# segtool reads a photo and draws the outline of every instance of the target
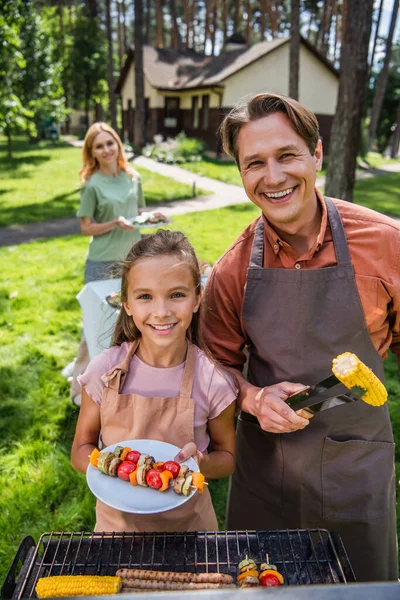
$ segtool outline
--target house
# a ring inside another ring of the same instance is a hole
[[[171,138],[183,130],[188,136],[203,139],[211,150],[218,149],[217,129],[223,117],[243,96],[267,91],[289,95],[289,67],[290,37],[280,38],[248,46],[240,34],[234,34],[228,41],[222,53],[217,57],[200,55],[191,50],[178,51],[170,48],[156,48],[147,45],[143,47],[146,135],[147,140],[151,141],[156,133]],[[306,40],[301,37],[300,52],[299,100],[316,114],[320,125],[321,136],[326,150],[329,143],[330,131],[336,107],[339,82],[339,72]],[[135,99],[134,76],[135,50],[131,46],[117,84],[116,92],[121,95],[123,115],[123,138],[133,141]]]

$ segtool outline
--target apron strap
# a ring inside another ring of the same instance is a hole
[[[249,266],[263,268],[264,264],[264,229],[263,216],[261,216],[258,221],[256,227],[252,247]]]
[[[324,196],[324,200],[326,205],[328,217],[333,239],[336,256],[337,265],[341,267],[348,266],[352,266],[350,255],[346,238],[342,221],[338,209],[332,199],[329,197]]]
[[[351,266],[352,264],[343,225],[339,212],[335,204],[331,198],[324,196],[324,200],[326,205],[328,217],[333,239],[336,256],[337,265],[341,267]],[[256,227],[252,247],[250,259],[250,267],[263,268],[264,252],[264,226],[263,217],[261,216],[258,221]]]
[[[180,393],[180,397],[190,399],[192,396],[192,391],[194,379],[196,362],[197,356],[197,351],[195,345],[188,341],[188,346],[185,365],[184,371],[182,379]]]
[[[128,371],[130,362],[132,357],[136,351],[138,346],[140,342],[140,338],[132,343],[131,347],[123,361],[101,376],[101,380],[106,384],[108,388],[118,393],[119,393],[123,383],[125,377]]]

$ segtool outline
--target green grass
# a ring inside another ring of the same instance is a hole
[[[83,268],[88,241],[80,235],[11,247],[0,248],[0,415],[0,583],[4,579],[19,544],[27,534],[37,540],[45,531],[91,531],[94,526],[94,500],[87,487],[84,476],[73,471],[68,460],[78,411],[70,402],[68,385],[60,371],[74,357],[80,336],[81,315],[76,295],[83,285]],[[201,259],[213,263],[257,213],[255,206],[245,204],[209,212],[195,213],[173,218],[173,228],[180,229],[188,235]],[[389,403],[394,431],[397,438],[396,462],[400,466],[400,386],[394,359],[392,355],[386,363],[387,385],[392,398]],[[210,485],[220,525],[223,529],[227,482],[223,480]]]
[[[37,145],[31,144],[23,138],[16,138],[13,142],[14,157],[10,160],[6,155],[6,146],[4,138],[0,138],[0,227],[18,224],[29,223],[74,216],[79,206],[79,196],[80,180],[78,174],[81,164],[81,151],[62,141],[56,142],[41,142]],[[192,187],[169,178],[142,168],[137,168],[141,175],[146,201],[148,205],[192,197]],[[208,192],[198,191],[199,195]]]
[[[394,217],[400,217],[400,203],[399,199],[400,179],[400,173],[388,173],[390,174],[360,179],[356,182],[354,196],[354,202],[356,203]]]
[[[379,153],[370,151],[365,158],[365,162],[371,167],[376,168],[384,168],[386,165],[399,164],[399,159],[388,159],[383,156]]]

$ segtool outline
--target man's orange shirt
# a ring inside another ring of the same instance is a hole
[[[400,370],[400,223],[376,212],[352,203],[334,199],[343,223],[364,314],[373,344],[381,356],[385,358],[389,347],[396,354]],[[248,341],[242,320],[242,309],[246,283],[246,279],[257,218],[246,229],[215,265],[206,287],[205,294],[207,308],[204,323],[205,337],[211,351],[222,364],[241,369],[245,361],[243,350]],[[317,190],[317,195],[322,207],[322,219],[320,232],[311,250],[299,258],[289,245],[280,238],[265,219],[264,268],[319,269],[336,265],[336,257],[325,204],[321,201],[322,195]],[[283,328],[281,333],[289,338],[290,333]]]

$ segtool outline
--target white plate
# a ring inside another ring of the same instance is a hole
[[[86,474],[88,486],[92,493],[100,500],[111,507],[124,512],[139,514],[153,514],[167,511],[175,508],[183,504],[195,494],[197,490],[192,490],[188,497],[175,493],[172,488],[163,492],[147,487],[133,486],[128,482],[116,477],[109,476],[101,472],[95,467],[89,464]],[[127,440],[109,446],[101,451],[112,451],[117,446],[129,447],[134,450],[154,456],[155,462],[173,460],[180,448],[171,444],[154,440]],[[189,458],[184,463],[193,471],[200,471],[195,459]]]
[[[137,220],[142,218],[144,222],[148,218],[152,217],[154,214],[154,212],[147,212],[142,214],[135,217],[127,218],[126,220],[136,227],[141,228],[152,228],[164,226],[169,224],[172,222],[170,218],[163,215],[167,220],[166,222],[152,223],[148,224],[144,223],[136,222]],[[154,211],[157,212],[159,211]]]

